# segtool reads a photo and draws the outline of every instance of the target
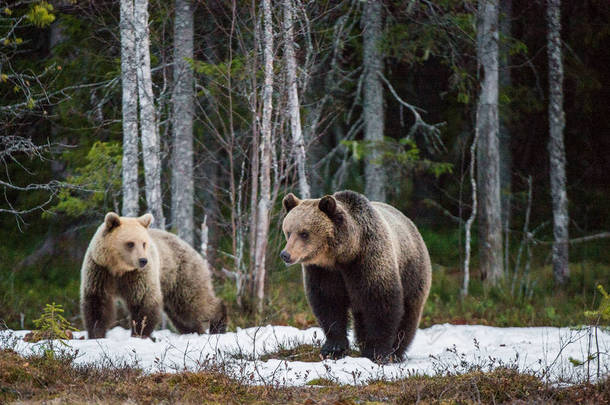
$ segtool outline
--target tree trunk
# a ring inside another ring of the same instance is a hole
[[[136,60],[136,48],[134,30],[134,7],[133,0],[121,0],[120,5],[121,66],[122,94],[122,119],[123,141],[122,174],[122,189],[123,193],[122,214],[126,216],[138,216],[139,212],[138,163],[138,127],[137,116],[138,112]]]
[[[479,254],[481,275],[483,279],[488,278],[492,284],[496,284],[503,274],[501,208],[500,191],[499,160],[498,87],[498,11],[497,0],[479,0],[479,8],[477,22],[477,54],[483,77],[477,108],[476,124],[479,138],[477,151],[478,165],[478,191],[480,212],[479,219]]]
[[[566,188],[566,161],[563,135],[565,124],[565,118],[563,108],[563,68],[560,32],[561,28],[560,12],[561,0],[548,0],[547,11],[548,28],[547,37],[548,44],[547,48],[549,68],[549,126],[550,134],[548,147],[550,159],[550,177],[553,213],[553,224],[554,242],[552,252],[553,269],[555,281],[559,284],[564,284],[569,276],[569,259],[568,242],[569,238],[568,227],[569,223],[568,204]]]
[[[249,247],[249,256],[248,277],[246,280],[247,286],[243,289],[245,296],[249,294],[249,298],[253,300],[254,294],[254,290],[257,241],[257,232],[258,222],[257,211],[258,199],[260,163],[259,147],[260,145],[260,124],[258,119],[260,105],[258,95],[258,79],[256,74],[252,74],[251,77],[252,82],[251,87],[255,95],[252,99],[250,107],[253,115],[251,124],[252,138],[251,144],[250,181],[250,202]],[[256,9],[256,1],[252,0],[252,15],[255,21],[253,30],[255,41],[260,41],[261,36]],[[258,57],[252,58],[251,72],[257,72],[259,68],[258,63]],[[243,302],[242,297],[238,295],[237,300],[239,306],[243,308]]]
[[[510,112],[508,105],[503,105],[500,111],[499,129],[500,171],[501,203],[502,227],[504,239],[504,267],[508,272],[509,264],[510,239],[509,235],[511,223],[512,177],[512,166],[511,135],[507,123]],[[500,44],[500,64],[499,75],[500,91],[506,92],[512,85],[510,67],[510,48],[508,40],[511,36],[512,14],[512,0],[502,0],[500,6],[500,36],[502,40]]]
[[[383,89],[380,75],[383,71],[383,61],[380,49],[381,42],[382,12],[382,5],[380,0],[367,0],[364,4],[364,9],[362,19],[363,51],[363,98],[364,138],[372,147],[372,151],[365,156],[365,193],[368,198],[375,201],[386,201],[386,176],[383,166],[380,161],[382,155],[378,148],[383,141],[384,129],[384,108]]]
[[[162,207],[160,146],[151,76],[149,41],[148,16],[148,0],[135,0],[135,32],[137,59],[138,92],[140,108],[140,122],[145,178],[145,187],[148,209],[155,217],[154,226],[160,229],[165,229],[165,220]]]
[[[479,136],[478,130],[475,129],[475,134],[470,149],[470,154],[469,177],[471,185],[472,205],[472,209],[470,215],[465,224],[465,254],[463,272],[464,272],[463,281],[461,292],[462,297],[466,297],[469,293],[470,271],[471,247],[471,234],[472,224],[476,218],[477,214],[477,202],[478,198],[477,189],[477,184],[475,178],[476,156],[476,152],[478,144]]]
[[[187,242],[192,246],[194,242],[194,219],[193,215],[194,205],[193,160],[193,123],[194,81],[193,72],[187,60],[193,59],[194,12],[191,0],[175,0],[174,48],[174,87],[172,97],[173,111],[172,120],[173,142],[172,211],[172,225],[176,228],[178,236]]]
[[[265,263],[269,224],[269,218],[271,191],[271,132],[273,77],[273,43],[272,20],[270,0],[263,0],[263,17],[264,21],[263,36],[264,68],[263,103],[263,108],[261,124],[261,146],[260,195],[257,210],[257,227],[254,278],[254,286],[257,306],[257,310],[260,314],[263,308],[264,290],[266,270]]]
[[[287,75],[288,95],[288,106],[291,125],[293,152],[296,163],[300,197],[305,198],[310,198],[310,189],[306,174],[306,155],[300,115],[300,107],[297,84],[296,61],[294,46],[293,17],[293,9],[294,5],[292,0],[284,0],[285,54]]]

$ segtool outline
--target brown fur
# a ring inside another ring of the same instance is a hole
[[[282,226],[288,243],[281,255],[289,264],[302,263],[305,288],[312,309],[326,335],[326,342],[322,349],[322,355],[336,357],[343,355],[348,345],[346,334],[349,309],[352,313],[357,340],[364,356],[376,360],[386,361],[392,358],[400,359],[414,337],[431,284],[431,266],[427,249],[415,225],[399,211],[386,204],[370,201],[360,194],[350,191],[344,191],[318,199],[300,200],[290,193],[283,200],[287,213]]]
[[[108,213],[92,239],[85,255],[81,271],[81,310],[89,338],[101,338],[114,323],[116,298],[123,300],[131,315],[133,335],[148,337],[161,319],[161,311],[165,310],[175,327],[182,333],[203,333],[209,328],[211,333],[224,333],[226,322],[226,310],[224,304],[214,295],[210,274],[205,262],[193,248],[173,234],[163,231],[148,228],[153,219],[150,213],[138,218],[120,217],[114,213]]]

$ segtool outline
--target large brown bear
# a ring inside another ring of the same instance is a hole
[[[384,203],[370,201],[364,196],[352,191],[343,191],[318,199],[300,200],[291,193],[284,197],[283,204],[287,214],[283,221],[283,231],[288,243],[280,255],[287,264],[302,263],[307,298],[326,337],[326,341],[321,350],[322,356],[335,358],[343,356],[348,347],[347,330],[349,308],[353,316],[356,338],[363,356],[376,361],[400,360],[414,337],[431,284],[431,266],[428,251],[415,225],[398,210]]]
[[[116,298],[122,299],[131,315],[132,335],[148,337],[161,319],[161,310],[165,311],[180,333],[204,333],[209,327],[210,333],[223,333],[226,326],[226,310],[222,301],[215,297],[208,268],[201,256],[188,244],[171,233],[149,228],[153,218],[150,213],[137,218],[121,217],[110,211],[95,233],[85,254],[81,271],[81,310],[89,338],[103,338],[107,330],[114,322]]]

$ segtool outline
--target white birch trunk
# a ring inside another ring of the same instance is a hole
[[[566,188],[566,163],[564,137],[565,118],[563,108],[563,68],[560,32],[561,26],[560,0],[548,0],[547,9],[547,22],[548,26],[547,39],[548,43],[547,48],[549,68],[549,126],[550,134],[548,147],[550,160],[550,177],[553,213],[553,226],[554,242],[552,252],[553,269],[555,281],[559,284],[564,284],[569,276],[569,253],[568,244],[569,236],[568,227],[569,223],[568,202]]]
[[[138,216],[139,212],[138,163],[138,124],[137,117],[138,111],[136,61],[136,49],[134,29],[134,7],[133,0],[120,0],[121,68],[122,92],[122,119],[123,141],[122,174],[122,214],[126,216]]]
[[[140,119],[141,137],[145,178],[145,187],[148,209],[155,217],[154,226],[160,229],[165,229],[165,221],[162,207],[160,146],[151,76],[149,41],[148,16],[148,0],[135,0],[134,14],[135,18],[135,30],[137,61],[138,92],[140,108]]]
[[[273,77],[273,43],[272,20],[270,0],[263,0],[263,18],[264,22],[263,35],[264,70],[263,101],[263,108],[261,124],[261,147],[260,194],[257,211],[256,250],[255,254],[254,283],[257,310],[260,314],[263,308],[265,277],[266,273],[265,260],[268,236],[271,189],[271,163],[272,159],[271,152],[271,132]]]
[[[172,226],[176,228],[178,236],[193,246],[194,241],[194,219],[193,215],[194,205],[193,158],[193,124],[194,80],[193,72],[188,62],[193,56],[194,18],[191,0],[175,0],[174,42],[174,85],[172,97],[173,112],[172,117],[173,146],[172,199]]]
[[[475,135],[470,148],[470,156],[469,177],[471,185],[472,205],[471,213],[465,225],[465,253],[463,273],[464,272],[461,294],[464,297],[469,294],[470,270],[471,248],[471,232],[472,224],[476,218],[477,214],[477,185],[475,177],[476,157],[476,153],[479,137],[478,129],[475,129]]]
[[[380,49],[381,44],[382,24],[382,5],[380,0],[365,0],[362,20],[363,50],[363,98],[364,138],[374,149],[365,156],[365,193],[368,198],[375,201],[386,201],[386,176],[383,166],[380,161],[381,154],[377,147],[383,142],[384,128],[384,109],[383,88],[380,75],[383,71],[383,61]]]
[[[259,110],[258,87],[258,82],[256,73],[251,75],[252,87],[254,95],[251,102],[251,112],[253,117],[251,125],[252,134],[250,172],[250,183],[251,189],[249,205],[250,205],[249,254],[250,259],[248,271],[250,276],[248,281],[250,294],[251,298],[254,296],[254,282],[256,250],[256,243],[258,220],[257,216],[258,194],[258,187],[260,164],[259,146],[260,140],[260,125],[258,118]],[[254,24],[254,35],[255,41],[260,41],[260,25],[254,9],[254,19],[258,22]],[[258,72],[258,57],[254,57],[252,60],[251,72]],[[238,303],[241,308],[243,300],[238,294]]]
[[[510,236],[512,196],[512,168],[511,135],[507,123],[507,118],[510,113],[508,104],[500,110],[499,131],[500,169],[501,201],[502,209],[502,224],[504,240],[504,267],[507,272],[509,268]],[[512,15],[512,0],[503,0],[500,4],[500,33],[502,40],[499,48],[500,52],[500,68],[499,75],[500,91],[506,91],[511,85],[510,56],[510,47],[507,39],[511,37]]]
[[[284,0],[284,6],[285,54],[288,91],[288,105],[291,127],[293,152],[295,159],[297,171],[299,190],[301,198],[310,198],[310,187],[307,179],[306,170],[306,156],[304,140],[301,123],[299,98],[298,93],[296,66],[296,60],[294,47],[293,12],[294,5],[292,0]]]
[[[479,219],[479,248],[480,268],[482,277],[488,279],[492,284],[496,284],[503,274],[501,207],[500,191],[499,152],[498,91],[498,7],[497,0],[479,0],[479,6],[477,24],[477,54],[483,78],[477,109],[476,123],[478,134],[478,190],[480,214]]]

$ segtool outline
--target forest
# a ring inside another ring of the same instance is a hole
[[[174,233],[200,252],[212,272],[215,292],[228,306],[230,332],[262,325],[292,326],[302,329],[318,326],[305,295],[300,266],[286,266],[279,257],[284,246],[282,198],[290,192],[304,200],[350,189],[396,207],[418,226],[432,260],[432,285],[419,328],[435,328],[442,324],[508,327],[600,327],[608,345],[610,271],[610,169],[610,86],[610,2],[603,0],[322,0],[243,1],[151,0],[0,0],[0,326],[8,330],[34,330],[45,308],[60,306],[66,321],[77,330],[84,329],[79,306],[80,268],[90,239],[109,211],[132,217],[152,213],[155,227]],[[610,401],[607,373],[600,385],[582,385],[573,393],[533,382],[509,369],[488,374],[490,385],[507,378],[538,390],[538,400],[567,401],[581,393],[589,402]],[[304,393],[269,392],[263,401],[296,402]],[[221,379],[227,390],[242,390],[217,369],[204,378]],[[370,388],[328,395],[378,398]],[[399,386],[387,387],[391,400],[408,403]],[[610,364],[607,347],[596,350],[597,367]],[[237,402],[252,402],[257,394],[247,390]],[[440,394],[427,385],[430,402]],[[458,389],[451,399],[468,401]],[[118,324],[129,328],[127,312]],[[45,396],[28,387],[32,399]],[[224,401],[212,394],[205,401]],[[135,394],[137,403],[150,400]]]

